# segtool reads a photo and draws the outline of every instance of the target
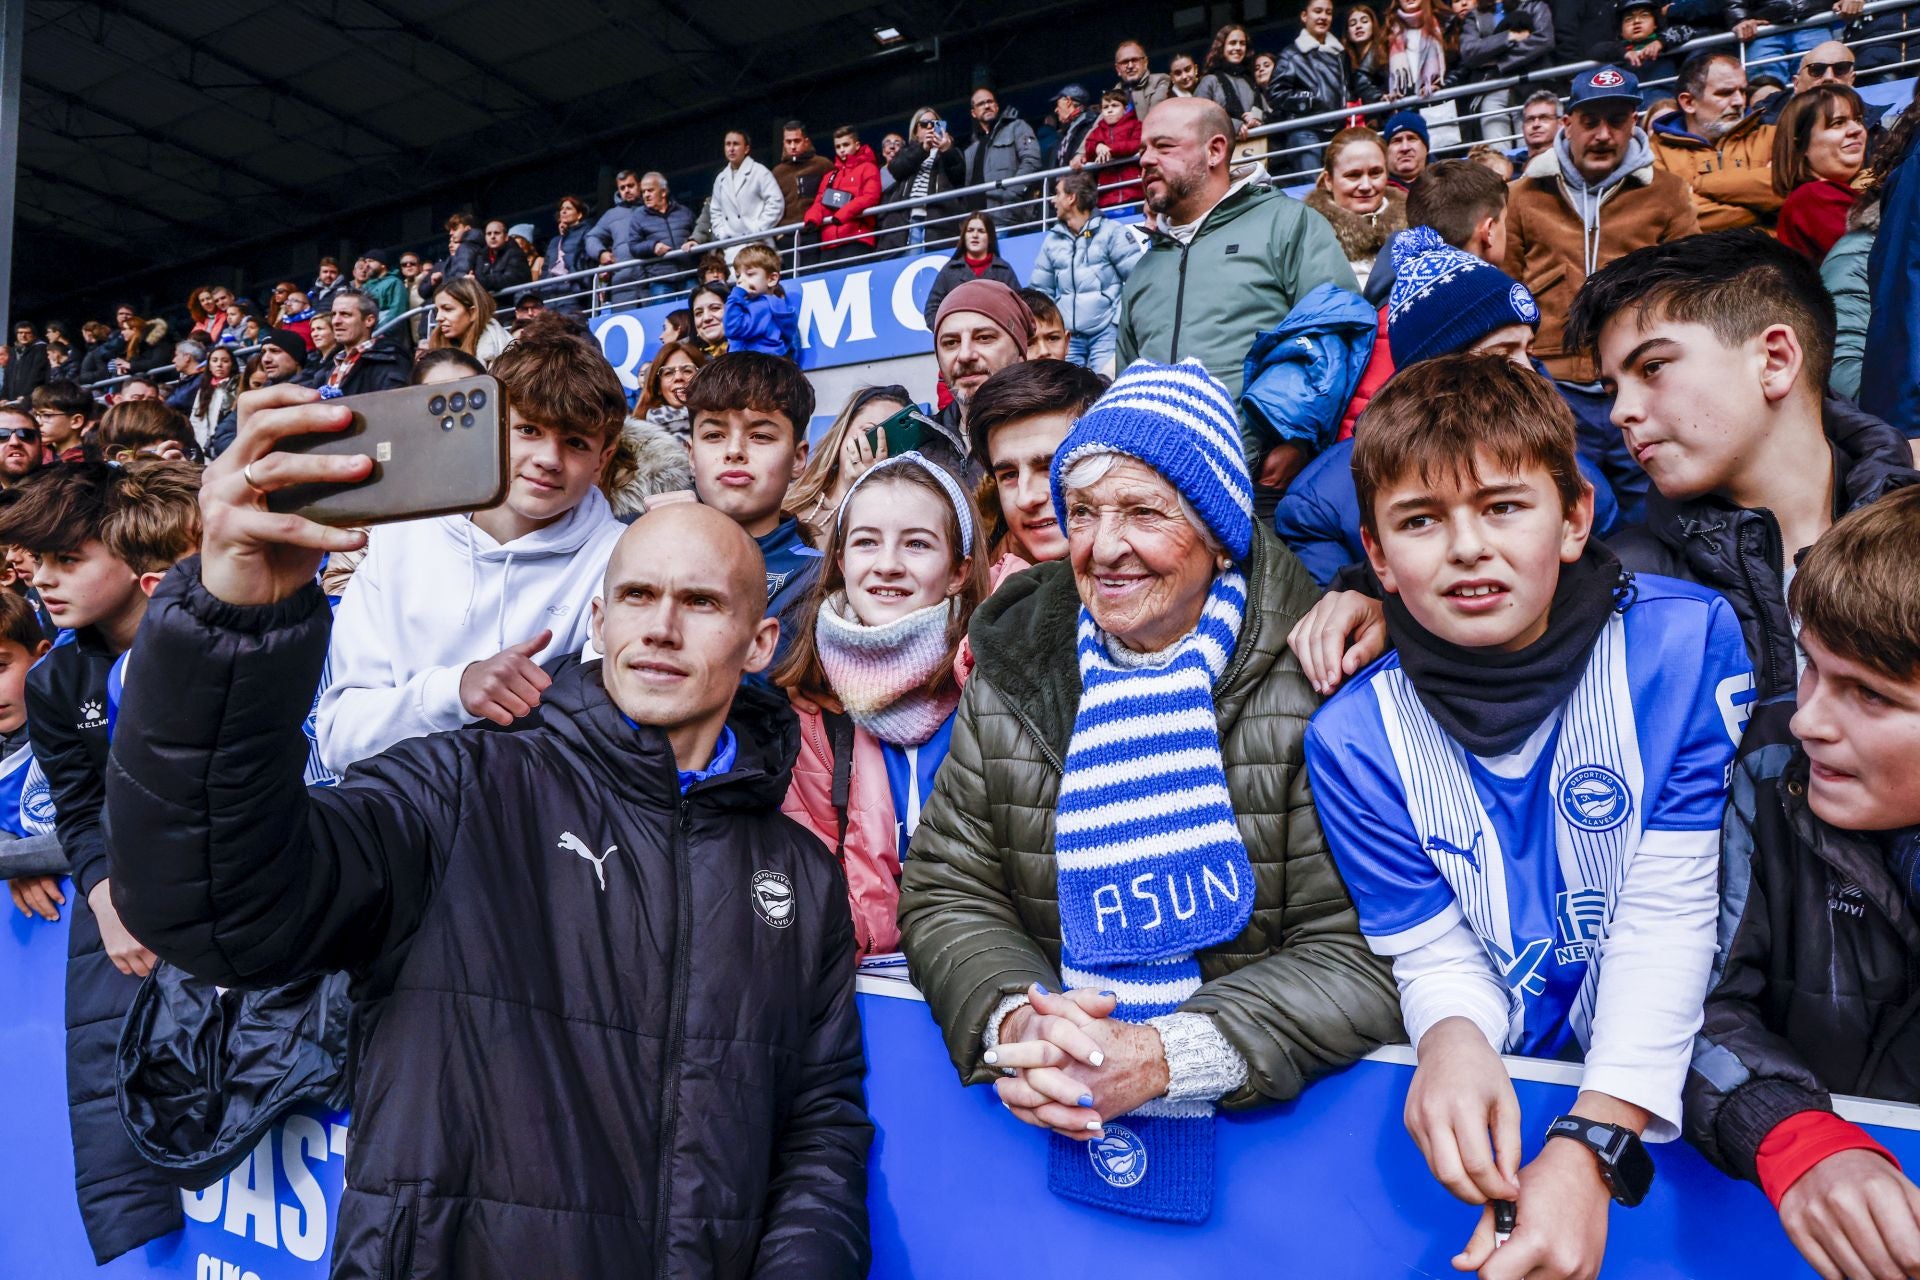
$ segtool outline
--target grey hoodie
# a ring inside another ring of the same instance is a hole
[[[1570,205],[1581,218],[1583,230],[1584,270],[1590,277],[1599,267],[1602,207],[1613,191],[1639,170],[1652,168],[1655,160],[1645,131],[1636,127],[1620,163],[1598,183],[1589,184],[1574,163],[1566,133],[1562,131],[1555,139],[1555,152],[1558,160],[1560,182]]]

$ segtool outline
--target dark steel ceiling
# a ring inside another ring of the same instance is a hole
[[[881,71],[871,29],[891,24],[917,39],[1033,23],[1056,11],[1102,7],[1079,0],[734,0],[715,6],[688,0],[323,0],[305,4],[254,0],[28,0],[16,207],[15,294],[30,305],[84,291],[82,278],[100,282],[324,228],[330,220],[554,152],[718,111],[748,93]]]

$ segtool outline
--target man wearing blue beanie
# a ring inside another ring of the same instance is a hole
[[[1417,111],[1403,110],[1388,118],[1382,132],[1386,145],[1387,164],[1390,183],[1409,192],[1425,173],[1430,147],[1430,136],[1427,123]]]

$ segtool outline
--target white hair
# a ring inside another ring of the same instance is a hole
[[[1117,450],[1097,447],[1074,455],[1068,462],[1061,476],[1063,499],[1068,491],[1087,488],[1097,483],[1106,476],[1116,462],[1123,459],[1140,462],[1150,470],[1154,470],[1149,463]],[[1224,545],[1183,494],[1155,470],[1155,478],[1173,492],[1183,516],[1198,532],[1209,552],[1217,555],[1225,553]]]

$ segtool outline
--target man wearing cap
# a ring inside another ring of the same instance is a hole
[[[1694,54],[1681,68],[1677,84],[1677,107],[1653,120],[1649,138],[1657,165],[1688,183],[1703,232],[1772,224],[1783,200],[1771,183],[1771,161],[1775,129],[1757,114],[1747,114],[1747,75],[1736,54],[1724,48]]]
[[[270,329],[260,335],[259,367],[267,376],[269,386],[298,381],[309,352],[309,345],[300,334],[284,329]],[[208,443],[208,460],[216,457],[232,443],[237,435],[237,402],[232,404],[217,423]]]
[[[1430,148],[1429,128],[1423,117],[1416,111],[1401,111],[1389,118],[1382,133],[1385,140],[1389,183],[1409,192],[1425,172]]]
[[[1565,319],[1573,298],[1590,273],[1635,249],[1695,234],[1700,230],[1690,191],[1680,177],[1657,167],[1646,134],[1635,125],[1640,99],[1637,78],[1609,64],[1575,78],[1562,130],[1551,151],[1535,158],[1509,189],[1507,271],[1531,290],[1542,313],[1535,353],[1557,380],[1592,384],[1598,375],[1590,359],[1563,346]]]
[[[1235,127],[1221,106],[1201,97],[1162,101],[1144,123],[1141,163],[1146,202],[1154,216],[1148,249],[1138,260],[1122,294],[1116,366],[1123,369],[1138,358],[1169,362],[1198,357],[1237,404],[1244,380],[1244,359],[1255,336],[1278,325],[1305,295],[1326,282],[1357,293],[1360,287],[1328,221],[1246,173],[1236,178],[1229,170]],[[1303,459],[1295,447],[1273,449],[1256,483],[1278,489]]]
[[[1055,95],[1055,117],[1059,124],[1059,133],[1052,160],[1052,167],[1064,167],[1083,152],[1086,137],[1098,119],[1097,114],[1090,109],[1094,100],[1089,91],[1077,82],[1062,87]]]
[[[384,250],[370,249],[361,254],[360,263],[364,265],[366,276],[358,288],[376,302],[383,317],[399,316],[408,309],[407,285],[404,280],[390,272],[388,256]],[[402,326],[395,334],[403,336],[406,327]]]
[[[955,287],[946,296],[936,314],[934,326],[935,355],[940,374],[954,400],[935,417],[959,458],[966,458],[968,451],[967,411],[974,394],[996,371],[1024,361],[1037,327],[1031,311],[1015,290],[996,280],[975,279]],[[984,466],[986,459],[976,458],[975,465]]]
[[[511,286],[531,282],[531,265],[526,256],[510,238],[506,224],[498,219],[487,222],[485,229],[485,248],[477,257],[473,271],[476,280],[499,300],[501,291]]]

